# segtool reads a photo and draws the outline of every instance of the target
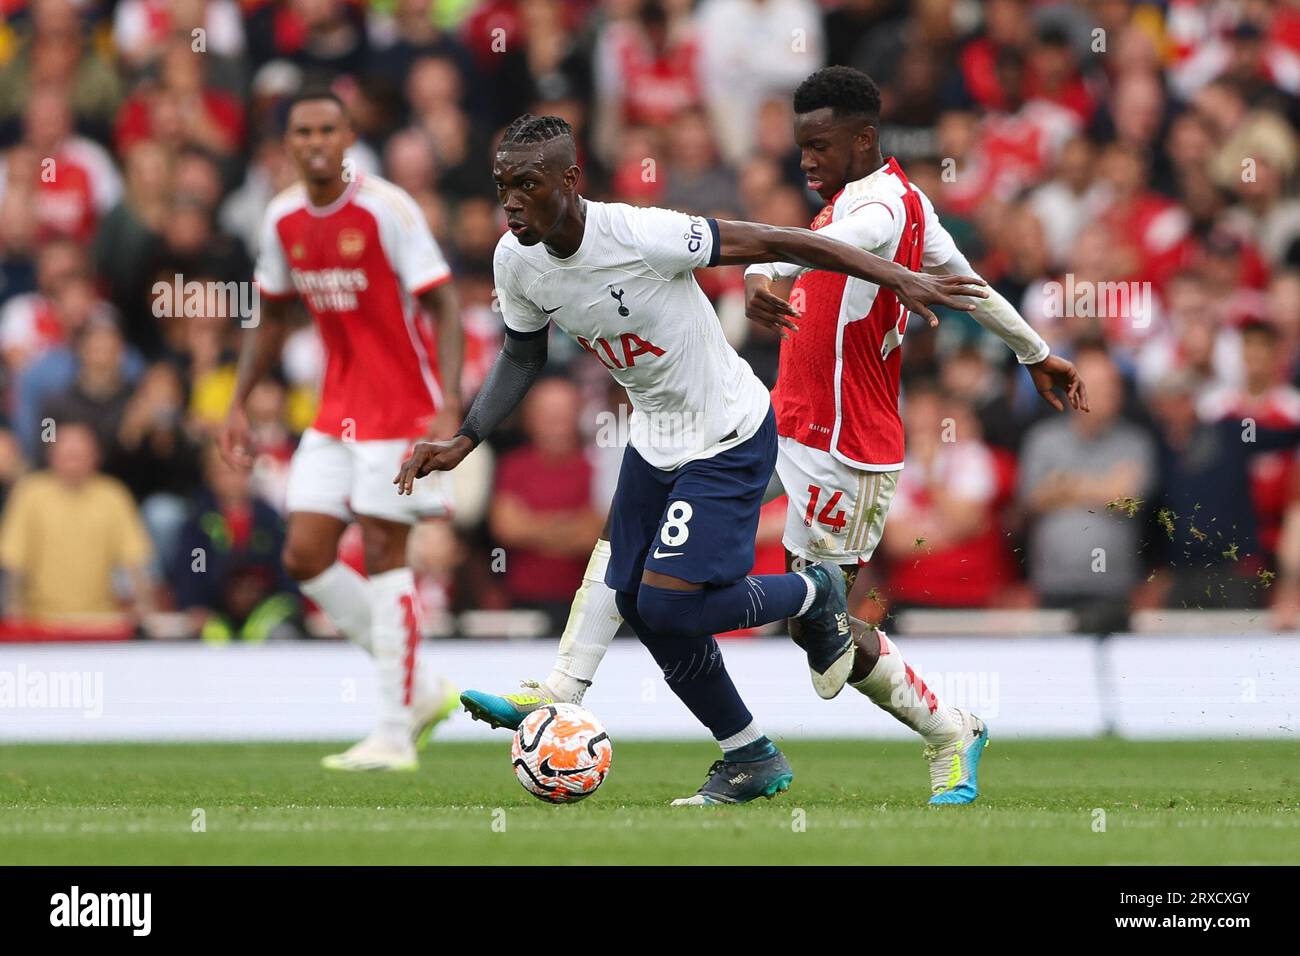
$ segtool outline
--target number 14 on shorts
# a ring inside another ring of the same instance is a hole
[[[823,489],[819,486],[810,484],[808,488],[809,498],[804,520],[805,527],[812,527],[814,519],[832,532],[836,534],[840,533],[846,525],[846,514],[843,509],[835,510],[843,496],[843,492],[836,490],[830,496],[818,513],[817,506],[823,494]]]

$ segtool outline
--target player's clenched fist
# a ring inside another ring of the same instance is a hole
[[[393,481],[398,487],[398,494],[412,494],[414,481],[435,471],[448,471],[456,467],[469,453],[474,447],[470,439],[462,435],[458,435],[449,440],[426,442],[420,442],[415,445],[411,455],[403,464]]]

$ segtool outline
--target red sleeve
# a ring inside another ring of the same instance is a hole
[[[114,138],[118,154],[123,156],[135,143],[150,138],[151,127],[148,106],[140,94],[135,94],[125,101],[120,109],[115,123]]]
[[[212,120],[230,136],[236,149],[242,147],[244,136],[244,117],[242,108],[238,102],[228,95],[219,91],[212,90],[204,92],[204,104]]]

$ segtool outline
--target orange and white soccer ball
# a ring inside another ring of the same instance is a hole
[[[612,763],[612,745],[604,727],[592,713],[576,704],[557,703],[543,706],[526,717],[517,730],[511,747],[512,763],[516,777],[530,793],[542,800],[554,803],[574,803],[594,793],[606,778]]]

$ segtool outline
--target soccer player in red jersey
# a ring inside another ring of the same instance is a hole
[[[780,371],[773,397],[780,439],[777,472],[789,501],[784,542],[790,563],[828,560],[840,565],[850,585],[878,544],[904,458],[904,435],[899,410],[901,347],[909,312],[890,290],[876,285],[787,264],[759,264],[746,269],[746,301],[748,318],[782,332]],[[885,159],[879,141],[880,92],[868,75],[836,65],[811,74],[794,93],[795,136],[808,186],[828,203],[811,224],[816,231],[922,272],[975,274],[938,219],[930,199],[909,181],[895,158]],[[981,719],[963,709],[947,705],[908,667],[896,645],[880,630],[855,622],[856,657],[849,684],[925,739],[933,804],[968,804],[978,796],[976,769],[989,734]],[[1014,350],[1044,398],[1059,411],[1065,407],[1053,389],[1063,390],[1072,408],[1087,411],[1086,389],[1071,363],[1055,355],[1005,298],[990,289],[989,297],[976,301],[972,316]],[[788,301],[772,291],[772,282],[798,276]],[[791,621],[792,634],[798,642],[798,622]]]
[[[235,396],[220,438],[227,460],[244,467],[252,465],[245,404],[255,384],[279,361],[294,299],[301,298],[316,322],[327,356],[318,412],[293,457],[287,492],[288,527],[283,559],[286,569],[345,636],[372,655],[379,676],[380,714],[376,731],[346,752],[324,758],[324,767],[338,770],[410,770],[416,767],[416,745],[456,706],[457,690],[416,661],[421,632],[413,573],[406,563],[409,528],[423,518],[445,516],[451,507],[445,476],[430,477],[411,497],[399,496],[390,479],[417,438],[450,438],[462,419],[459,381],[464,340],[450,270],[414,200],[401,189],[377,177],[352,174],[344,154],[355,138],[343,103],[331,93],[305,93],[291,104],[285,139],[301,180],[271,201],[264,220],[254,276],[260,299],[260,321],[244,343]],[[339,538],[353,519],[360,524],[368,579],[337,559]],[[423,313],[434,318],[436,337]]]

